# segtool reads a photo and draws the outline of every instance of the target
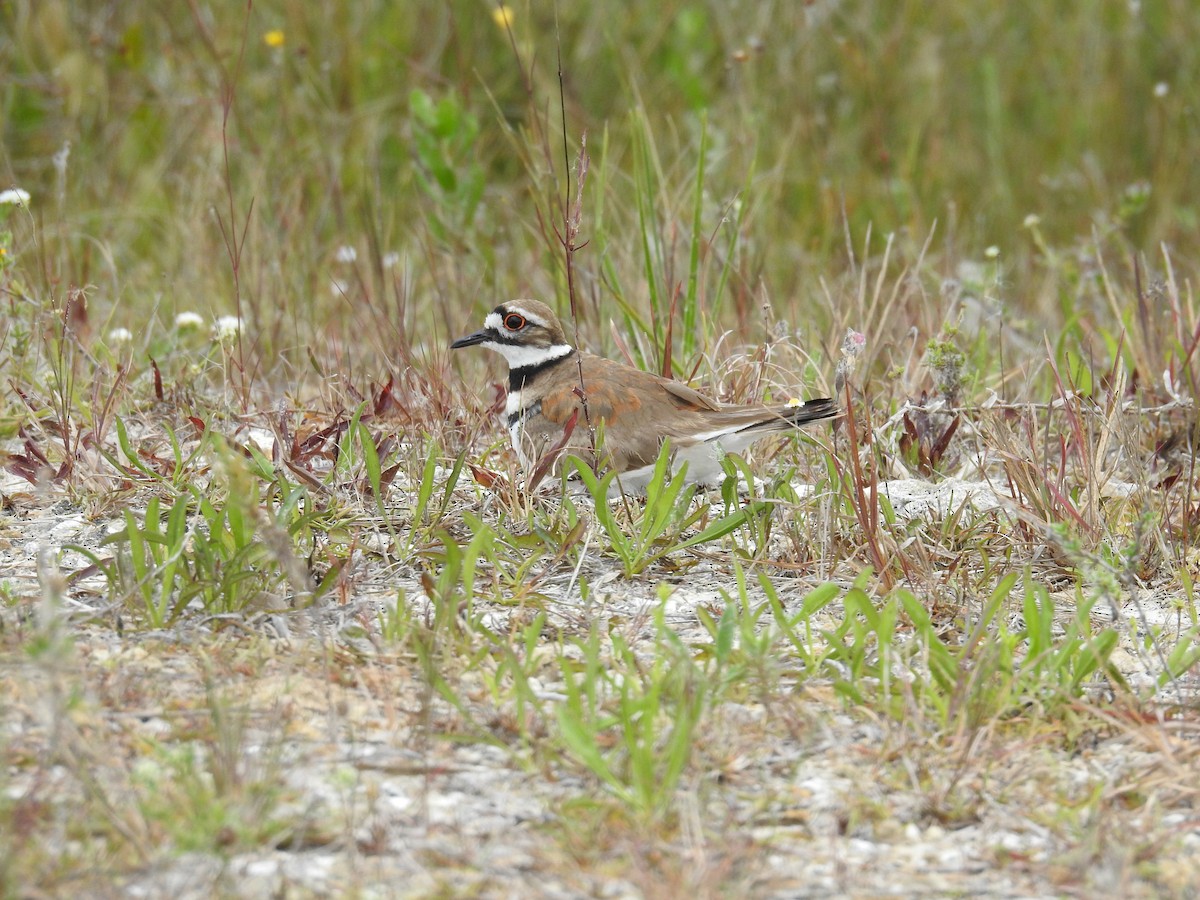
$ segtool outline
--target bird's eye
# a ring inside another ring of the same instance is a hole
[[[511,331],[518,331],[524,328],[526,324],[525,318],[517,314],[510,314],[505,317],[504,322],[505,328]]]

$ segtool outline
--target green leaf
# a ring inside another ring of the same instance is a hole
[[[714,646],[715,652],[718,662],[724,663],[729,657],[732,651],[736,633],[737,619],[736,609],[733,604],[727,604],[717,625]]]
[[[376,446],[368,428],[360,420],[357,424],[357,432],[369,484],[372,492],[372,496],[378,500],[382,497],[382,470]]]

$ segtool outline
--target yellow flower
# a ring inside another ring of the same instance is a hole
[[[266,32],[263,37],[263,40],[266,45],[273,48],[281,47],[285,42],[285,36],[283,31],[277,29]]]
[[[511,7],[506,4],[500,4],[493,10],[492,17],[498,27],[504,29],[510,29],[513,24],[515,16]]]

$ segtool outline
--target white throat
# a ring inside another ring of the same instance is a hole
[[[537,367],[549,362],[568,356],[573,348],[567,344],[552,345],[547,347],[535,347],[510,344],[505,344],[488,341],[481,345],[503,356],[511,370]]]

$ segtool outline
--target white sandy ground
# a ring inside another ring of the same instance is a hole
[[[207,718],[206,689],[239,711],[239,772],[281,773],[287,788],[275,815],[296,829],[282,849],[155,858],[141,870],[111,872],[98,860],[91,883],[77,885],[88,896],[172,897],[595,897],[736,896],[773,897],[1191,897],[1200,892],[1200,742],[1191,720],[1101,731],[1067,749],[1054,733],[1006,744],[1002,734],[983,733],[937,744],[897,723],[844,709],[825,685],[806,682],[783,704],[726,703],[710,712],[702,752],[706,773],[679,792],[680,836],[665,844],[633,839],[592,847],[587,824],[573,822],[572,800],[603,797],[605,791],[579,773],[477,740],[462,743],[429,736],[467,729],[459,713],[423,688],[413,663],[362,637],[362,627],[403,588],[414,603],[424,602],[412,569],[364,571],[358,595],[311,612],[262,614],[244,630],[187,622],[165,634],[113,629],[111,615],[95,618],[98,596],[68,595],[51,626],[70,640],[51,663],[17,650],[0,657],[0,746],[12,761],[0,784],[10,802],[33,796],[53,809],[62,853],[80,846],[70,827],[76,807],[102,789],[117,805],[133,784],[173,777],[160,749],[177,741],[184,722]],[[71,504],[4,473],[0,491],[8,500],[0,525],[0,577],[21,601],[0,611],[8,635],[33,634],[38,622],[37,558],[70,542],[96,547],[112,523],[91,520]],[[600,616],[635,642],[651,638],[656,583],[593,575],[591,601],[584,607],[566,571],[542,585],[551,598],[547,626],[571,631]],[[1009,502],[984,483],[895,481],[882,486],[899,518],[947,515],[963,502],[983,511]],[[699,604],[720,609],[733,577],[703,562],[671,594],[667,619],[685,642],[705,637],[694,612]],[[1148,591],[1115,612],[1127,622],[1174,627],[1179,613],[1170,598]],[[1146,685],[1155,662],[1125,639],[1116,661],[1135,685]],[[465,684],[463,694],[481,721],[494,716],[484,684]],[[498,631],[525,612],[498,605],[486,612]],[[563,684],[533,682],[547,705],[563,696]],[[785,603],[812,586],[783,581]],[[68,552],[60,563],[67,572],[83,561]]]

